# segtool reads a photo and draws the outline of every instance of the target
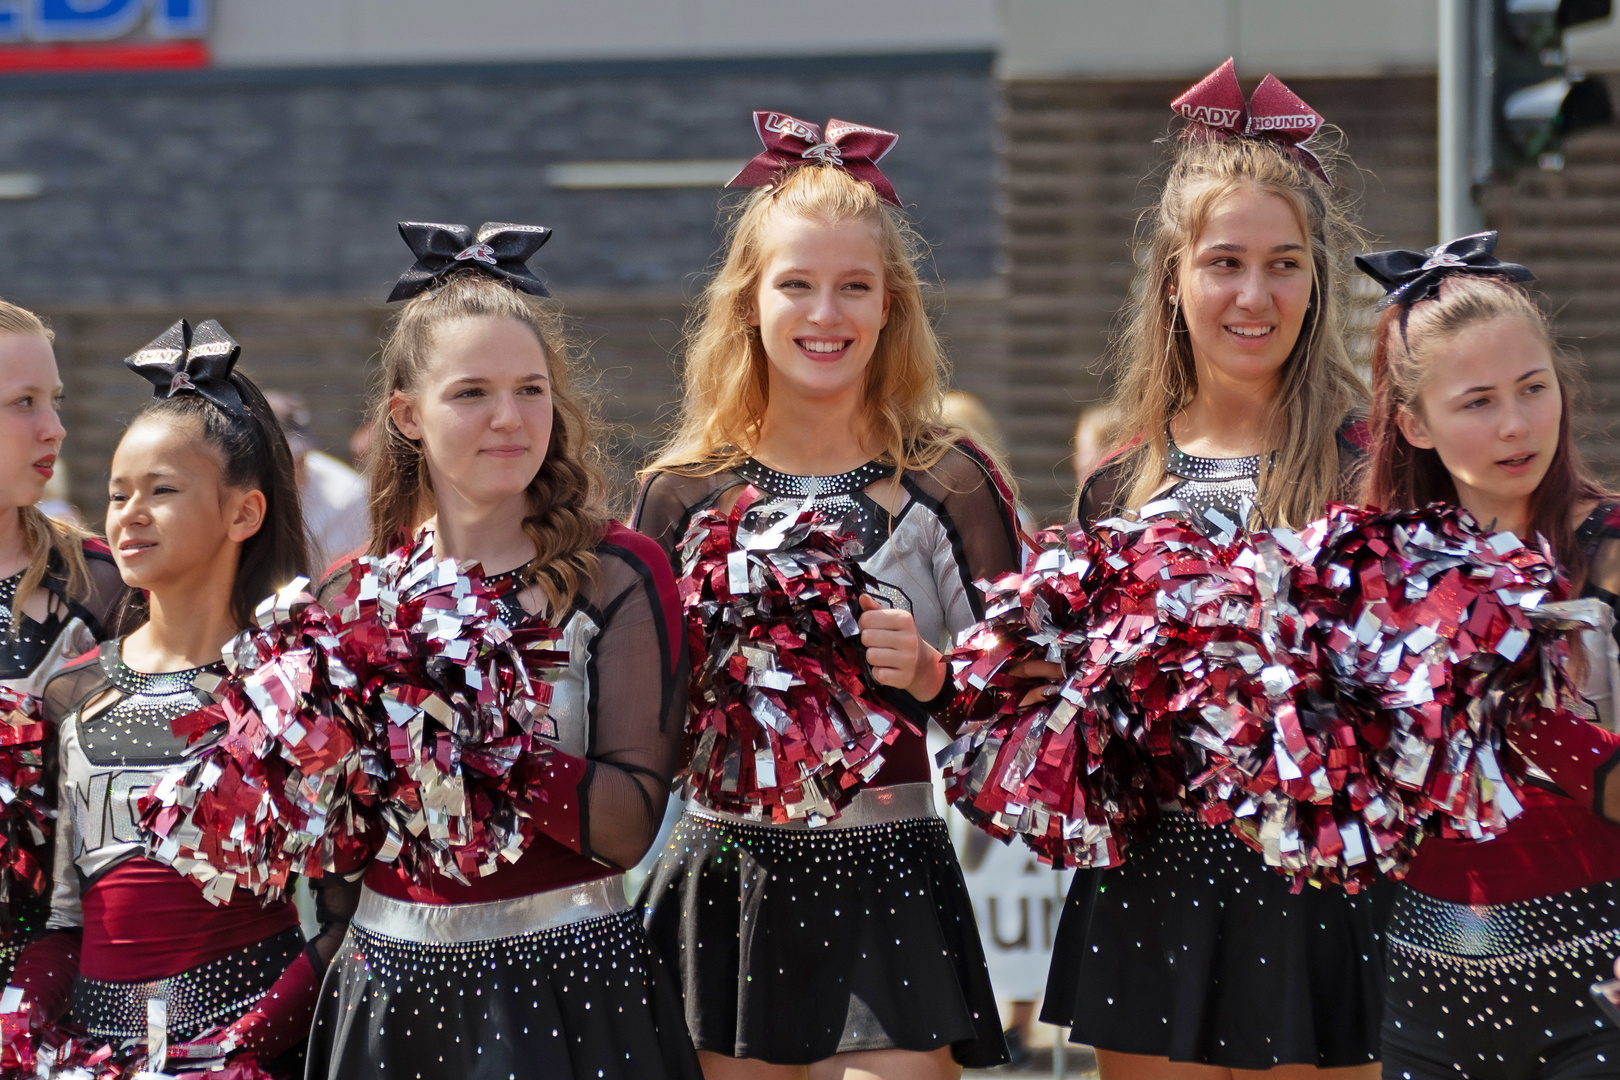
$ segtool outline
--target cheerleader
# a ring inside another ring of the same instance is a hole
[[[1300,526],[1346,494],[1363,391],[1345,350],[1342,266],[1353,231],[1328,186],[1326,168],[1304,144],[1323,119],[1269,75],[1246,103],[1230,60],[1174,103],[1188,124],[1173,142],[1158,204],[1150,214],[1142,271],[1116,351],[1118,429],[1125,445],[1083,484],[1076,515],[1087,524],[1167,499],[1239,523]],[[1077,873],[1058,926],[1042,1018],[1096,1049],[1104,1080],[1221,1076],[1255,1069],[1287,1075],[1336,1070],[1344,1076],[1376,1075],[1383,974],[1370,896],[1310,888],[1298,894],[1226,829],[1208,827],[1170,805],[1120,868]]]
[[[68,524],[47,517],[37,507],[55,465],[65,433],[58,414],[62,390],[52,346],[54,334],[34,313],[0,300],[0,437],[5,447],[0,484],[0,590],[0,624],[4,624],[5,644],[0,649],[0,683],[35,698],[66,660],[93,647],[106,633],[124,588],[106,545]],[[19,949],[42,932],[48,911],[48,893],[8,879],[6,903],[0,905],[0,978],[9,978]],[[74,934],[52,943],[71,954],[78,944]],[[38,851],[38,870],[49,870],[49,852]]]
[[[233,368],[240,349],[213,320],[194,329],[183,321],[124,362],[154,385],[155,398],[126,429],[111,462],[106,528],[114,558],[125,581],[144,595],[139,627],[63,668],[45,687],[45,716],[59,728],[59,805],[49,928],[83,934],[75,973],[49,937],[23,953],[15,982],[28,990],[36,1017],[55,1019],[71,1004],[75,1021],[109,1042],[148,1037],[150,998],[166,1001],[166,1036],[174,1044],[227,1024],[198,1055],[244,1049],[267,1062],[303,1044],[322,970],[342,937],[331,921],[307,944],[290,901],[264,902],[241,889],[216,904],[175,868],[147,857],[135,816],[139,799],[157,778],[209,749],[212,739],[189,745],[169,723],[214,701],[194,680],[224,674],[221,648],[250,623],[259,600],[304,571],[306,549],[290,453],[280,429],[257,387]]]
[[[412,223],[399,227],[419,260],[401,279],[390,299],[407,299],[386,340],[372,424],[383,440],[370,463],[372,555],[430,542],[435,555],[486,567],[509,624],[559,628],[568,660],[550,690],[548,776],[527,807],[540,830],[518,860],[465,882],[427,870],[413,877],[397,859],[370,865],[346,945],[328,976],[311,1041],[309,1076],[339,1078],[571,1077],[577,1080],[695,1080],[699,1072],[675,997],[627,900],[622,870],[638,863],[657,833],[680,750],[686,667],[677,596],[666,558],[654,544],[607,519],[592,447],[593,421],[570,376],[575,354],[557,307],[524,262],[550,236],[547,229],[514,225],[463,227]],[[353,570],[343,570],[322,587],[323,599],[342,593]]]
[[[1417,1080],[1463,1075],[1480,1080],[1611,1077],[1620,1071],[1620,1030],[1607,1023],[1587,992],[1604,978],[1620,938],[1620,829],[1619,736],[1574,717],[1562,723],[1542,722],[1514,742],[1536,777],[1505,834],[1487,843],[1433,836],[1424,840],[1398,892],[1387,932],[1389,973],[1383,1034],[1384,1077]],[[1391,250],[1356,260],[1390,292],[1374,341],[1372,439],[1362,500],[1389,509],[1414,509],[1439,500],[1464,507],[1488,530],[1513,532],[1532,544],[1545,537],[1574,591],[1620,608],[1620,500],[1586,473],[1571,435],[1572,374],[1539,307],[1517,282],[1532,279],[1527,269],[1494,258],[1495,233],[1482,233],[1419,253]],[[1586,658],[1588,691],[1612,726],[1614,642],[1604,633]]]
[[[925,721],[952,696],[945,664],[932,645],[983,617],[976,580],[1017,569],[1019,552],[1012,497],[992,461],[939,424],[944,355],[924,312],[916,268],[920,247],[876,163],[897,136],[832,120],[826,132],[783,114],[756,112],[756,127],[767,148],[732,184],[762,188],[743,202],[687,342],[683,407],[676,434],[646,473],[633,523],[672,557],[695,513],[730,508],[747,485],[794,508],[813,492],[820,507],[844,516],[862,546],[858,562],[871,581],[859,627],[873,676],[894,702]],[[888,748],[883,766],[830,823],[814,828],[749,819],[693,801],[640,893],[653,942],[683,983],[687,1021],[708,1077],[837,1076],[942,1077],[1005,1060],[1004,1041],[967,892],[945,826],[934,806],[924,737],[905,732]]]

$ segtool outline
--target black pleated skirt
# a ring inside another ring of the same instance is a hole
[[[686,1034],[677,996],[651,954],[635,912],[627,911],[505,939],[431,945],[382,937],[353,924],[325,979],[310,1042],[307,1080],[527,1080],[702,1080],[697,1060]]]
[[[1390,891],[1387,884],[1351,897],[1341,889],[1307,888],[1293,895],[1287,882],[1225,829],[1204,827],[1188,814],[1165,813],[1150,836],[1132,847],[1124,867],[1077,873],[1058,927],[1042,1017],[1048,1023],[1072,1026],[1071,1040],[1107,1050],[1238,1069],[1267,1069],[1284,1063],[1343,1068],[1378,1061],[1384,992],[1381,913]]]
[[[985,1068],[1006,1061],[1005,1044],[969,897],[943,820],[932,816],[852,828],[796,830],[723,822],[688,812],[678,823],[639,898],[654,947],[680,979],[689,1029],[697,1049],[784,1065],[804,1065],[847,1052],[893,1049],[927,1052],[949,1045],[958,1063]]]

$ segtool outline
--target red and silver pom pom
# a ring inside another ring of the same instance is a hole
[[[433,533],[423,529],[413,543],[381,558],[365,556],[350,564],[346,588],[331,602],[342,661],[353,674],[366,733],[362,750],[379,791],[377,811],[384,836],[376,858],[398,863],[417,880],[432,872],[466,884],[520,858],[537,831],[530,809],[539,797],[555,722],[548,715],[553,685],[546,679],[567,664],[567,653],[556,648],[562,632],[530,618],[512,626],[500,616],[496,592],[485,585],[480,569],[433,556]]]
[[[1418,829],[1479,840],[1500,834],[1521,810],[1515,789],[1525,767],[1508,743],[1510,734],[1552,712],[1584,713],[1570,675],[1571,631],[1586,626],[1578,606],[1557,600],[1564,588],[1550,553],[1529,549],[1512,533],[1486,534],[1466,511],[1437,504],[1421,510],[1383,513],[1340,506],[1298,538],[1295,604],[1311,614],[1305,636],[1317,647],[1339,722],[1354,733],[1365,772],[1358,799],[1365,799],[1415,844]],[[1401,842],[1379,858],[1380,868],[1396,876],[1403,874],[1411,845]]]
[[[55,811],[44,781],[42,749],[49,729],[36,698],[0,684],[0,899],[17,915],[17,906],[46,896],[49,886],[48,849]]]
[[[961,691],[954,709],[969,721],[961,736],[938,757],[950,781],[949,798],[968,816],[999,837],[1021,836],[1042,859],[1059,866],[1108,867],[1122,862],[1128,842],[1147,828],[1163,803],[1177,800],[1203,763],[1196,745],[1178,737],[1189,715],[1229,688],[1212,674],[1224,662],[1240,666],[1242,651],[1230,644],[1245,631],[1256,588],[1235,528],[1215,540],[1175,517],[1145,521],[1109,520],[1088,532],[1076,526],[1042,533],[1024,575],[1011,575],[987,587],[986,622],[964,634],[952,657]],[[1061,669],[1055,700],[1024,701],[1042,681],[1016,669],[1027,661],[1045,661]]]
[[[680,547],[683,571],[680,586],[693,665],[688,733],[694,748],[686,778],[688,793],[709,806],[764,820],[826,823],[882,767],[884,750],[905,727],[916,732],[915,725],[879,699],[865,673],[865,654],[860,642],[858,598],[864,588],[856,540],[814,510],[813,498],[788,508],[778,521],[761,521],[757,492],[749,487],[728,514],[713,509],[696,515]]]
[[[172,728],[190,741],[211,740],[206,749],[160,779],[141,800],[142,824],[151,856],[196,879],[211,903],[224,904],[238,887],[272,899],[281,895],[291,875],[352,870],[363,862],[369,845],[363,807],[375,801],[375,784],[367,774],[356,736],[358,705],[355,676],[343,663],[335,620],[304,590],[308,582],[301,578],[261,604],[256,625],[232,640],[223,650],[229,674],[223,679],[205,673],[195,686],[215,699],[215,704],[174,720]]]

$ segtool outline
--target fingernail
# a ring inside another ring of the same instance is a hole
[[[1042,689],[1042,695],[1048,698],[1057,696],[1061,688],[1056,685],[1048,685]]]

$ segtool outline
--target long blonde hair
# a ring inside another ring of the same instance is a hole
[[[29,563],[18,586],[10,611],[12,634],[20,628],[24,605],[49,573],[52,553],[57,554],[66,577],[64,591],[69,599],[81,601],[89,597],[90,579],[83,551],[83,542],[90,534],[73,525],[50,518],[34,504],[17,508]],[[49,343],[54,342],[54,333],[35,313],[0,299],[0,334],[38,337]]]
[[[1317,176],[1265,139],[1237,138],[1226,140],[1175,141],[1161,197],[1142,220],[1143,267],[1110,350],[1117,383],[1111,404],[1119,417],[1114,444],[1137,439],[1124,453],[1126,507],[1140,507],[1163,486],[1168,455],[1167,426],[1193,399],[1197,390],[1196,370],[1185,320],[1170,299],[1180,268],[1217,205],[1232,192],[1247,189],[1281,197],[1292,207],[1308,240],[1313,278],[1311,298],[1299,338],[1283,367],[1280,386],[1265,419],[1256,516],[1267,525],[1299,525],[1320,513],[1325,503],[1344,494],[1335,436],[1349,413],[1364,406],[1367,393],[1348,356],[1344,333],[1346,256],[1356,250],[1358,236],[1346,210]]]
[[[949,365],[929,318],[917,269],[924,242],[900,213],[880,200],[874,188],[832,165],[791,167],[775,186],[755,190],[743,201],[729,228],[722,261],[687,323],[682,408],[672,436],[642,475],[661,470],[704,476],[733,467],[750,455],[768,404],[768,362],[758,328],[749,321],[768,251],[768,231],[772,221],[787,217],[837,224],[853,221],[870,224],[880,247],[889,312],[868,367],[864,389],[864,415],[883,458],[903,470],[927,470],[945,455],[960,435],[942,422],[941,405]]]
[[[421,446],[395,427],[389,407],[394,391],[415,395],[430,361],[440,326],[465,318],[512,319],[530,329],[545,352],[554,416],[545,459],[528,488],[529,512],[522,523],[538,554],[525,573],[525,583],[540,585],[552,613],[559,615],[569,609],[583,581],[595,577],[598,567],[594,544],[608,520],[602,474],[592,434],[595,423],[594,403],[572,385],[571,368],[576,362],[576,349],[559,306],[553,301],[531,298],[474,270],[463,270],[409,301],[393,320],[383,348],[381,383],[371,409],[372,430],[382,435],[369,454],[371,538],[368,551],[381,556],[434,513],[432,485]]]

